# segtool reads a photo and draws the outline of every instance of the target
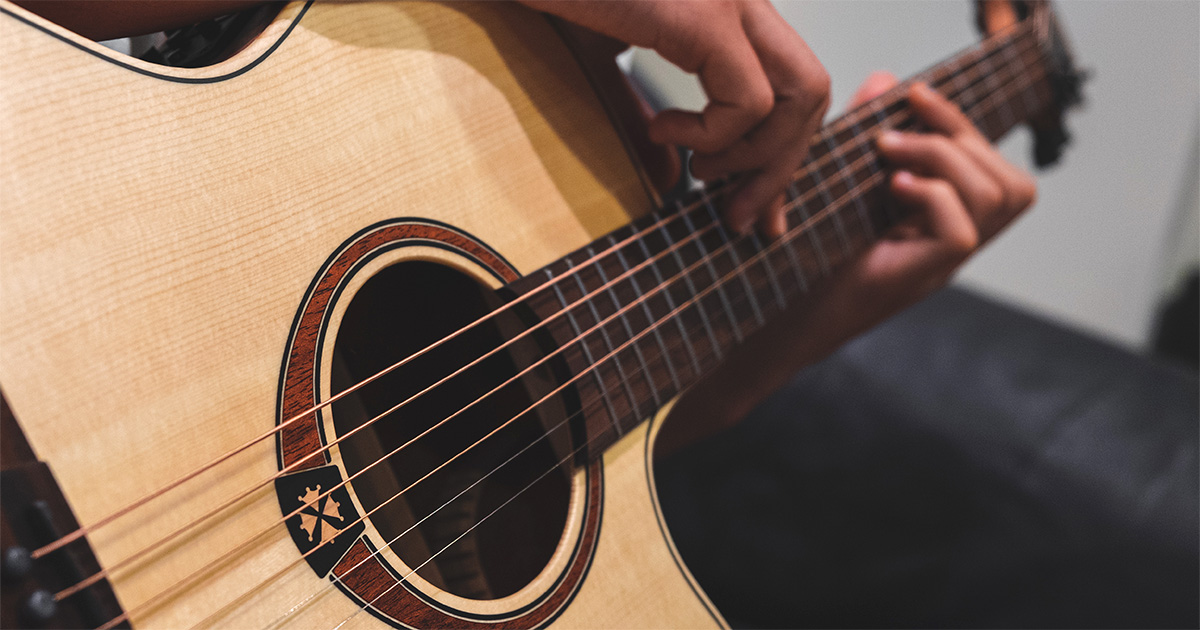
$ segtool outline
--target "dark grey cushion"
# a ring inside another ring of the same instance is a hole
[[[1195,372],[1164,365],[958,289],[948,288],[800,374],[735,429],[659,463],[657,475],[664,512],[682,555],[716,604],[735,625],[755,627],[1197,627],[1200,607],[1200,526],[1198,522],[1198,386]]]

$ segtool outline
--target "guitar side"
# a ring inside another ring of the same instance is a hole
[[[271,430],[277,420],[281,363],[300,301],[329,256],[365,227],[409,216],[450,225],[498,253],[519,274],[531,272],[646,212],[651,204],[634,165],[575,59],[546,20],[502,4],[367,3],[347,6],[291,4],[255,43],[225,62],[202,69],[167,69],[122,57],[10,5],[0,4],[0,148],[0,384],[34,451],[53,471],[79,522],[91,523]],[[267,485],[237,503],[233,510],[110,575],[114,591],[137,627],[336,625],[360,606],[298,560],[273,489]],[[657,421],[629,434],[605,455],[600,531],[587,574],[552,621],[565,626],[642,627],[724,625],[676,557],[656,511],[649,457]],[[102,566],[110,566],[205,514],[211,507],[280,471],[274,440],[264,440],[205,475],[87,537]],[[443,262],[493,287],[501,282],[479,266],[437,247],[409,247],[375,260],[377,267],[415,259]],[[271,531],[231,561],[208,568],[217,553],[269,527]],[[180,593],[144,609],[140,604],[196,570],[205,575]],[[378,626],[372,615],[356,615],[351,625]],[[527,588],[552,590],[549,572]],[[280,621],[280,615],[303,600],[306,606]],[[266,589],[258,583],[281,572]]]

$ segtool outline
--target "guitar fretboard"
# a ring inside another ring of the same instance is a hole
[[[788,231],[770,242],[757,235],[738,237],[722,227],[718,209],[730,184],[719,181],[604,237],[509,286],[532,303],[541,319],[550,320],[554,338],[562,345],[587,423],[588,454],[594,457],[715,366],[736,346],[846,263],[862,253],[903,218],[901,210],[889,204],[884,191],[889,171],[874,149],[874,139],[882,129],[911,129],[916,126],[904,97],[906,83],[834,120],[817,134],[787,194]],[[911,79],[926,82],[958,105],[989,138],[996,140],[1013,127],[1032,118],[1053,103],[1042,54],[1030,25],[1021,24]]]

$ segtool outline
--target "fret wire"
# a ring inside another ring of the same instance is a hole
[[[988,87],[991,93],[997,93],[995,71],[995,66],[991,63],[990,55],[984,57],[981,61],[981,68],[984,73],[984,80],[988,83]],[[1015,114],[1012,111],[1007,99],[1003,99],[999,110],[1005,128],[1010,128],[1016,124]]]
[[[795,257],[794,259],[794,251],[789,247],[785,247],[785,251],[788,255],[792,264],[797,266],[798,276],[797,276],[800,283],[805,288],[807,283],[803,273],[803,265],[798,265]],[[722,299],[722,305],[724,305],[726,309],[726,313],[731,317],[732,322],[737,323],[736,319],[732,318],[732,306],[726,295],[725,296],[720,287],[718,287],[719,293]],[[878,164],[875,160],[870,159],[866,160],[866,164],[872,173],[878,173]],[[716,221],[716,226],[720,226],[719,219],[715,214],[712,203],[708,202],[707,207],[709,214],[713,216],[714,223]],[[872,109],[872,114],[874,114],[877,121],[883,123],[882,112],[876,107]],[[837,152],[830,150],[835,158],[838,158],[839,164],[839,168],[845,168],[845,162]],[[811,217],[805,207],[800,205],[800,211],[806,220]],[[862,133],[862,131],[858,125],[858,122],[852,122],[851,126],[856,134]],[[697,244],[703,254],[703,256],[710,257],[710,253],[707,251],[707,247],[704,247],[703,244]],[[695,230],[695,226],[691,223],[690,216],[684,216],[685,222],[689,224],[688,228],[691,230]],[[824,199],[828,203],[830,202],[829,197],[829,193],[826,187],[826,190],[820,190]],[[829,268],[828,259],[827,257],[823,257],[821,261],[823,266],[827,269]],[[709,272],[715,276],[715,269],[706,258],[706,264],[709,265]],[[673,242],[666,230],[660,226],[659,230],[667,236],[667,240]],[[739,336],[740,326],[734,324],[734,335]],[[747,282],[745,277],[739,275],[739,280],[743,282],[744,286],[749,283]],[[961,81],[961,74],[955,72],[954,79]],[[680,263],[680,269],[684,266],[681,259],[678,258],[678,252],[674,252]],[[968,96],[973,95],[974,88],[968,88]],[[862,199],[855,197],[852,199],[857,203],[862,203]],[[737,260],[738,270],[739,272],[742,267],[742,262]],[[815,244],[819,251],[821,247],[820,241],[816,241]],[[719,348],[718,344],[714,344],[714,348],[715,352],[719,352]],[[794,196],[799,197],[793,187],[791,192]],[[695,351],[693,348],[691,352],[692,359],[695,359]],[[712,330],[708,330],[710,338],[714,338]],[[731,253],[731,257],[737,259],[737,253]],[[805,232],[810,232],[810,237],[815,230],[805,230]],[[628,270],[628,264],[623,259],[623,263]],[[690,281],[691,277],[685,274],[686,280]],[[757,244],[755,245],[762,250],[761,243]],[[778,283],[773,284],[773,288],[778,288]],[[703,317],[704,312],[703,308],[699,308]],[[836,220],[836,212],[832,212],[835,216],[835,222]],[[728,241],[727,234],[722,234],[727,239]],[[770,267],[768,264],[768,272],[770,271]],[[640,245],[644,248],[644,243]],[[751,293],[747,296],[755,295]],[[637,290],[641,290],[639,286]],[[827,138],[827,145],[828,143],[828,136]],[[655,269],[654,272],[659,271]]]
[[[956,66],[960,68],[973,64],[985,55],[989,55],[1006,43],[1017,41],[1021,37],[1026,37],[1031,33],[1030,28],[1020,27],[1012,32],[997,38],[986,40],[974,48],[926,72],[917,75],[912,79],[919,80],[935,75],[939,72],[946,72],[957,78],[962,78],[950,68]],[[835,134],[849,126],[855,124],[864,118],[868,118],[865,112],[869,110],[877,110],[880,105],[886,107],[897,104],[901,100],[900,92],[895,92],[890,95],[873,100],[863,106],[852,111],[831,123],[828,129]],[[974,105],[962,105],[964,112]]]
[[[825,254],[819,238],[816,235],[815,224],[801,231],[807,234],[816,254],[822,277],[826,277],[830,274],[831,270],[829,261]],[[795,208],[801,218],[801,223],[806,223],[811,219],[804,202],[797,202]],[[795,182],[789,185],[790,193],[799,200],[800,196],[795,187]]]
[[[961,70],[968,61],[980,59],[1004,48],[1006,52],[1011,53],[1011,44],[1018,41],[1023,32],[1018,30],[999,39],[990,40],[953,60],[945,63],[915,77],[918,81],[923,77],[942,81],[940,77],[944,76],[957,85],[965,78]],[[869,102],[831,123],[826,132],[835,134],[850,127],[856,135],[861,135],[863,131],[860,126],[861,121],[867,118],[874,118],[876,124],[886,126],[885,117],[881,114],[890,107],[900,104],[900,96],[893,94]],[[964,88],[961,98],[966,99],[973,95]],[[965,103],[962,108],[968,111],[972,106]],[[839,154],[831,151],[834,158],[840,158]],[[904,128],[902,123],[896,128]]]
[[[643,299],[641,304],[642,310],[647,318],[647,325],[655,328],[654,335],[661,351],[662,361],[666,366],[668,373],[675,388],[675,392],[682,391],[682,383],[676,371],[669,348],[658,328],[655,324],[658,320],[650,306],[650,299]],[[629,273],[631,267],[621,249],[617,248],[616,253],[625,271],[639,296],[644,295],[635,273]],[[650,269],[652,274],[658,282],[655,287],[662,286],[661,275],[658,270],[658,262],[652,259],[645,246],[643,237],[635,240],[642,250],[647,252],[647,259],[651,262],[647,265]],[[662,292],[666,296],[669,292],[664,285]],[[653,379],[648,379],[653,386]]]
[[[766,276],[771,287],[777,304],[780,310],[786,309],[787,305],[787,301],[779,284],[772,263],[770,265],[769,256],[764,256],[761,263],[766,270]],[[767,250],[756,232],[751,232],[749,237],[753,247],[760,252]]]
[[[1002,57],[997,72],[1002,83],[1010,76],[1016,79],[1016,83],[1005,85],[997,90],[1005,110],[1011,113],[1010,119],[1014,122],[1007,127],[1009,129],[1018,124],[1022,118],[1018,113],[1018,109],[1024,106],[1018,101],[1023,93],[1020,87],[1021,80],[1020,63],[1015,63],[1010,54],[1010,49],[1005,47],[1002,52]]]
[[[833,200],[824,177],[820,175],[816,170],[809,174],[809,179],[813,184],[817,191],[822,201],[822,207],[829,207]],[[849,238],[839,212],[831,213],[834,227],[844,254],[851,255],[852,249]]]
[[[970,104],[973,110],[982,104],[982,98],[986,97],[986,93],[981,97],[977,95],[978,89],[984,87],[979,83],[969,83],[962,91],[962,93]],[[979,108],[981,114],[975,121],[976,125],[987,135],[987,108]],[[973,72],[980,67],[977,64],[970,67],[967,72]]]
[[[1019,71],[1015,70],[1013,74],[1016,82],[1016,90],[1021,94],[1023,98],[1031,95],[1031,88],[1035,93],[1037,87],[1042,84],[1035,82],[1029,78],[1030,71],[1025,67]],[[1035,100],[1028,113],[1032,113],[1038,111],[1039,107]],[[1036,93],[1032,95],[1036,98]]]
[[[1032,52],[1036,57],[1039,53],[1035,45],[1018,57],[1011,47],[1005,47],[1003,53],[1010,61],[1003,64],[1004,75],[1014,77],[1014,87],[1010,90],[1007,86],[996,90],[996,95],[1002,95],[1000,108],[1017,119],[1004,129],[997,131],[1003,132],[1010,128],[1022,119],[1014,113],[1012,108],[1017,104],[1016,100],[1018,97],[1025,101],[1028,109],[1027,114],[1036,112],[1038,108],[1037,103],[1029,104],[1027,86],[1037,86],[1030,78],[1031,71],[1028,66],[1024,64],[1024,55]]]
[[[999,100],[1001,104],[993,106],[988,106],[992,112],[1006,104],[1011,103],[1011,96],[1019,92],[1022,92],[1030,87],[1035,87],[1045,84],[1037,82],[1032,78],[1029,71],[1023,72],[1017,72],[1015,67],[1010,74],[1015,79],[1011,89],[1006,87],[993,93],[989,101]],[[1044,78],[1044,73],[1038,77],[1039,80]],[[1032,51],[1037,54],[1036,50]]]
[[[863,111],[857,111],[836,122],[823,132],[824,145],[833,159],[838,162],[838,172],[846,172],[845,161],[837,149],[830,132],[840,126],[849,127],[855,137],[864,135],[859,122],[863,117]],[[949,64],[932,69],[924,75],[940,81],[943,77],[956,85],[962,85],[965,72],[956,71]],[[873,101],[863,110],[869,112],[879,127],[886,127],[886,118],[884,114],[883,101]],[[979,58],[984,54],[990,55],[998,51],[1002,54],[1012,54],[1011,46],[994,46],[990,48],[981,48],[973,51],[972,56]],[[872,174],[880,172],[880,166],[877,159],[871,159],[867,164]],[[865,210],[864,194],[853,200],[860,211]],[[819,190],[823,197],[823,201],[828,202],[829,196],[828,187]],[[962,91],[968,99],[974,93],[971,88],[964,86]],[[883,211],[887,214],[895,214],[890,204],[884,204]],[[843,229],[838,235],[843,237],[847,232]],[[858,182],[851,182],[848,187],[854,187]],[[872,226],[872,222],[868,219],[865,224]],[[868,228],[874,238],[873,227]],[[989,81],[995,81],[995,77],[989,77]],[[903,122],[896,127],[904,127]],[[899,101],[889,104],[895,105]],[[973,67],[968,70],[977,70]]]
[[[716,211],[712,200],[702,188],[701,193],[703,201],[703,205],[714,222],[718,233],[724,242],[730,244],[728,250],[732,261],[735,274],[740,278],[756,321],[760,327],[765,324],[765,320],[759,306],[756,293],[744,275],[745,270],[742,266],[740,258],[737,253],[733,238],[726,231],[721,220]]]
[[[587,306],[596,322],[595,328],[598,329],[605,346],[612,355],[613,363],[617,369],[625,395],[629,401],[632,413],[636,416],[641,417],[642,413],[638,405],[636,397],[633,393],[618,353],[614,351],[615,346],[612,342],[607,331],[607,324],[603,324],[602,319],[587,289],[580,278],[580,273],[572,274],[584,297]],[[573,262],[567,259],[568,266],[573,267]],[[614,302],[615,309],[619,310],[619,304]],[[595,265],[595,261],[589,264]],[[591,252],[587,252],[591,257]]]
[[[560,301],[562,301],[562,296],[560,296]]]
[[[1018,77],[1025,76],[1028,72],[1028,67],[1024,62],[1023,58],[1016,55],[1014,50],[1015,46],[1004,46],[1005,63],[1012,67],[1014,75]],[[1036,102],[1030,103],[1031,93],[1027,90],[1021,87],[1020,92],[1026,110],[1025,114],[1030,114],[1037,111],[1038,108]]]
[[[980,85],[973,83],[973,78],[980,78],[980,64],[995,52],[995,46],[983,46],[963,58],[954,61],[946,68],[955,67],[959,69],[952,71],[952,77],[953,88],[958,92],[959,96],[956,100],[963,112],[971,112],[979,103],[979,99],[976,95],[976,90]],[[972,83],[963,84],[968,77],[972,77]],[[996,46],[1000,46],[1000,42],[996,42]]]
[[[671,237],[664,225],[660,225],[659,229],[672,253],[673,257],[679,266],[690,295],[696,295],[697,291],[690,272],[681,255],[680,248],[675,247],[675,241]],[[700,314],[702,323],[710,340],[711,345],[718,360],[724,359],[722,351],[708,317],[706,309],[698,301],[697,308]],[[679,216],[686,213],[681,202],[676,202],[676,211]],[[685,216],[685,224],[687,220]]]
[[[679,381],[669,359],[667,347],[663,341],[658,327],[654,325],[657,320],[649,310],[648,299],[639,299],[641,309],[647,318],[647,326],[651,327],[656,340],[661,352],[662,359],[677,390],[679,389]],[[614,250],[623,269],[632,285],[638,298],[644,295],[636,278],[636,274],[629,273],[630,267],[620,247]],[[658,389],[654,382],[652,373],[648,368],[642,354],[639,349],[639,344],[634,343],[634,347],[646,371],[646,378],[657,406],[662,407],[657,391]],[[607,238],[610,245],[616,245],[611,233]],[[626,328],[632,338],[632,333],[627,323]],[[609,282],[604,276],[602,271],[602,281]],[[655,266],[653,262],[649,266]]]
[[[117,619],[113,620],[111,620],[107,625],[106,623],[106,627],[111,627],[111,625],[116,623],[123,618],[119,617]],[[706,292],[712,288],[714,287],[709,287],[709,289],[706,289],[705,293]],[[629,343],[628,341],[625,343]]]
[[[703,372],[690,339],[691,335],[684,328],[681,317],[675,317],[674,320],[684,347],[692,364],[695,375],[699,377]],[[656,263],[649,265],[658,286],[666,286],[665,282]],[[664,288],[663,295],[670,311],[675,309],[674,301],[668,288]],[[650,259],[652,255],[644,239],[638,238],[637,242],[645,256]],[[677,390],[682,391],[683,387],[675,374],[673,364],[668,363]],[[666,246],[670,247],[672,243],[668,241]],[[681,266],[681,273],[684,271]]]
[[[737,342],[741,344],[742,338],[739,321],[734,315],[731,304],[725,292],[723,287],[718,287],[716,291],[731,325],[731,330]],[[702,238],[696,238],[695,242],[714,283],[720,277],[717,273],[708,250],[704,245]],[[696,229],[687,211],[681,214],[688,231],[694,233]]]
[[[975,108],[973,93],[970,91],[971,83],[964,84],[967,79],[967,74],[973,66],[960,67],[959,70],[953,73],[951,81],[953,90],[959,95],[955,100],[963,112],[973,112]],[[973,122],[978,125],[979,121],[972,118]],[[969,119],[972,114],[968,114]]]
[[[983,90],[984,94],[980,101],[984,105],[983,109],[982,128],[986,137],[997,137],[999,129],[1009,129],[1016,122],[1012,120],[1011,111],[1006,107],[1007,102],[997,107],[989,107],[985,104],[999,92],[992,87],[994,78],[993,74],[995,70],[989,59],[982,59],[975,69],[984,79],[976,84],[977,88]],[[996,124],[1000,128],[995,128]]]
[[[824,143],[833,157],[839,173],[846,172],[845,178],[849,189],[853,190],[857,186],[852,172],[847,172],[849,170],[841,154],[835,150],[832,135],[822,134],[825,139]],[[861,196],[855,196],[855,205],[861,221],[867,232],[868,240],[874,240],[876,236],[864,202]],[[855,122],[851,127],[852,132],[857,136],[860,127]]]
[[[883,212],[886,220],[889,225],[893,226],[898,224],[901,219],[893,201],[889,196],[882,205]],[[888,129],[887,120],[883,114],[883,110],[880,106],[881,102],[876,101],[867,106],[867,110],[872,112],[872,117],[875,121],[874,126],[884,129]],[[882,172],[876,157],[869,160],[869,167],[875,172]]]
[[[706,191],[702,191],[705,208],[712,219],[723,240],[729,245],[731,258],[735,265],[733,272],[737,274],[740,282],[746,290],[748,300],[755,313],[756,321],[763,322],[762,312],[757,302],[757,294],[745,274],[745,264],[736,251],[733,241],[723,227],[713,204]],[[832,138],[827,135],[823,138],[830,155],[837,164],[838,172],[848,172],[847,189],[855,189],[858,185],[853,173],[849,173],[845,161],[832,142]],[[717,291],[727,314],[734,325],[732,333],[741,341],[741,328],[736,318],[729,298],[721,286],[716,286]],[[845,250],[849,253],[852,249],[847,233],[844,221],[839,212],[830,212],[835,227]],[[787,303],[775,272],[769,261],[764,261],[768,280],[777,299],[780,303]],[[807,287],[807,280],[804,276],[803,266],[799,265],[792,248],[784,247],[789,260],[797,274],[797,279],[802,287]],[[817,186],[819,195],[827,206],[833,204],[830,195],[830,184],[823,179]],[[712,254],[704,244],[698,241],[697,245],[705,259],[705,263],[715,280],[717,272],[710,259]],[[994,73],[994,64],[984,56],[982,64],[991,69],[985,78],[985,82],[991,84],[993,93],[999,93],[994,87],[997,79]],[[819,240],[815,240],[814,244],[825,272],[829,273],[831,266]],[[866,215],[865,203],[862,195],[856,195],[851,198],[859,212],[861,219]],[[963,90],[964,97],[979,100],[975,93],[980,86],[971,85]],[[1011,119],[1013,114],[1010,103],[1001,100],[997,107]],[[874,175],[880,172],[877,160],[867,158],[866,163],[868,169]],[[862,135],[862,130],[857,120],[852,120],[848,124],[855,135]],[[749,239],[760,253],[765,250],[761,241],[756,234]],[[878,123],[885,123],[882,113],[877,106],[871,109]],[[870,235],[874,239],[874,227],[868,218],[864,218],[864,225]],[[950,73],[953,81],[961,86],[964,77],[963,73]],[[809,220],[812,216],[801,203],[798,208],[804,220]],[[623,267],[628,271],[629,265],[622,251],[616,251]],[[695,231],[695,226],[686,212],[683,217],[690,231]],[[693,363],[698,363],[695,350],[689,343],[688,351]],[[659,347],[665,351],[666,343],[659,335],[657,339]],[[1002,47],[1001,54],[1012,56],[1012,50],[1008,47]],[[652,271],[661,282],[661,274],[657,268],[652,265]],[[661,225],[660,230],[667,238],[668,242],[672,242],[667,231]],[[641,288],[637,280],[632,279],[635,288],[640,294]],[[648,253],[645,242],[639,241],[639,246]],[[704,308],[699,308],[702,320],[706,320]],[[622,321],[628,332],[632,334],[628,322]],[[719,344],[713,344],[714,352],[719,354]],[[811,239],[814,235],[816,223],[813,230],[808,230]],[[645,359],[638,354],[644,368],[646,367]],[[675,252],[682,269],[685,265]],[[672,367],[668,358],[664,356],[669,368]],[[713,332],[708,330],[711,339],[715,339]],[[794,188],[790,191],[794,196],[798,196]],[[672,374],[673,381],[678,381],[677,376]],[[681,322],[675,322],[683,331]],[[671,305],[675,301],[671,299],[667,304]],[[690,276],[685,274],[686,279],[690,282]],[[1028,99],[1028,95],[1023,93],[1022,96]],[[604,270],[598,267],[603,276]]]
[[[647,379],[651,394],[657,407],[661,407],[651,373],[639,343],[633,343],[632,348],[639,364],[647,375]],[[602,284],[609,284],[609,279],[600,262],[594,255],[593,247],[589,246],[585,250],[590,257],[596,260],[591,264],[599,273]],[[605,290],[613,304],[614,312],[621,310],[622,304],[615,292],[615,282]],[[625,314],[621,314],[616,317],[625,331],[628,339],[632,339],[634,335],[632,328]],[[645,306],[644,301],[638,300],[634,300],[641,302],[641,306]],[[628,386],[632,390],[632,383]],[[638,413],[640,414],[640,407]]]
[[[815,233],[816,224],[833,216],[835,221],[839,214],[838,209],[833,209],[813,223],[809,229],[804,229],[803,232],[807,232],[811,235]],[[722,285],[733,279],[731,278],[718,278],[715,274],[715,270],[710,266],[710,271],[714,276],[714,288],[720,295],[722,292]],[[720,226],[719,217],[715,215],[715,211],[712,204],[706,195],[706,208],[710,217],[712,217],[714,222]],[[743,263],[738,260],[736,254],[732,255],[737,261],[737,268],[732,270],[745,285],[746,282],[745,277],[740,272],[743,268]],[[811,216],[803,204],[798,203],[796,206],[805,221],[811,220]],[[880,173],[877,169],[877,163],[869,158],[865,158],[866,165],[876,173]],[[695,232],[695,224],[691,222],[690,217],[684,213],[684,221],[691,232]],[[706,248],[702,244],[698,244],[700,247],[703,255],[706,260],[706,264],[710,264],[709,261],[710,255]],[[833,200],[828,198],[828,191],[821,191],[828,206],[833,206]],[[881,125],[884,124],[884,120],[881,116],[881,112],[875,109],[875,118]],[[995,101],[997,96],[1004,93],[997,89],[993,94],[989,95],[989,101]],[[794,189],[794,183],[790,188],[790,192],[794,198],[799,198],[799,194]],[[731,314],[732,309],[725,299],[725,304],[727,312]],[[997,107],[1001,107],[1006,106],[1007,102],[1001,99]],[[733,246],[731,241],[728,242],[727,235],[722,234],[725,238],[732,251]],[[814,244],[820,251],[820,241],[815,241]],[[828,259],[822,261],[828,270]],[[738,326],[734,326],[734,331],[738,331]],[[857,196],[852,196],[852,199],[857,200]],[[1021,80],[1029,80],[1026,78],[1022,77]],[[803,274],[799,276],[803,281]],[[762,253],[762,249],[760,246],[760,253]],[[784,249],[790,251],[789,247]],[[703,308],[699,309],[703,312]]]
[[[572,311],[572,306],[568,306],[566,299],[558,283],[553,281],[553,275],[548,267],[545,272],[559,301],[563,306],[569,323],[574,331],[575,337],[574,341],[578,342],[583,351],[589,367],[596,366],[595,359],[582,333],[582,329],[576,320]],[[606,386],[599,369],[592,372],[598,389],[609,412],[610,418],[610,423],[613,427],[618,437],[623,436],[624,432],[618,420],[619,416],[611,399],[611,395]]]
[[[785,237],[781,245],[786,254],[793,272],[797,279],[801,292],[807,293],[808,289],[808,282],[802,271],[802,266],[796,257],[793,246],[795,240]],[[793,196],[791,186],[785,194],[785,198],[789,203],[794,202],[796,198]]]
[[[830,130],[836,133],[842,131],[844,125],[853,124],[863,111],[876,107],[881,99],[891,99],[888,105],[895,104],[899,101],[900,97],[897,92],[891,95],[874,99],[867,104],[848,113],[830,124]],[[956,63],[960,65],[975,57],[985,54],[990,54],[992,48],[1000,43],[1004,39],[1015,39],[1021,31],[1015,31],[1012,33],[1004,36],[998,40],[994,39],[986,40],[974,48],[943,64]],[[920,80],[931,72],[926,72],[916,75],[913,79]],[[943,66],[939,65],[931,70],[936,71]],[[871,104],[871,108],[865,106]]]
[[[835,215],[837,211],[845,208],[849,201],[846,196],[854,197],[854,191],[849,191],[829,206],[829,210],[823,214],[815,215],[815,218],[806,218],[805,222],[812,221],[800,232],[807,232],[811,234],[822,221],[830,220]],[[735,281],[731,276],[734,272],[732,271],[713,283],[713,287],[719,291],[722,285]],[[801,236],[798,234],[780,240],[785,244]],[[867,178],[863,180],[863,184],[870,186],[876,185]],[[755,256],[764,258],[770,253],[765,250]],[[840,201],[842,205],[837,205]]]

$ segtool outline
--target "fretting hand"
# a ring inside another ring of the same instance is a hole
[[[862,313],[851,335],[869,327],[945,284],[953,273],[969,256],[1033,204],[1037,187],[1031,176],[1008,162],[957,107],[925,84],[914,84],[907,93],[913,112],[929,131],[922,133],[886,132],[877,137],[877,148],[890,166],[895,169],[888,186],[895,202],[908,208],[911,215],[844,272],[829,297],[848,312]],[[884,73],[869,78],[856,96],[852,104],[862,103],[894,87],[897,79]]]
[[[836,273],[818,292],[790,307],[787,313],[750,338],[744,347],[679,401],[656,446],[659,454],[668,453],[687,443],[735,424],[765,397],[785,383],[799,369],[821,359],[846,342],[944,285],[961,264],[1033,203],[1037,189],[1031,176],[1006,161],[956,106],[921,83],[908,88],[907,96],[914,113],[928,131],[921,133],[899,132],[881,134],[875,143],[893,170],[888,186],[893,201],[907,208],[909,216],[860,257]],[[862,103],[897,85],[892,75],[875,74],[861,87],[852,105]]]

